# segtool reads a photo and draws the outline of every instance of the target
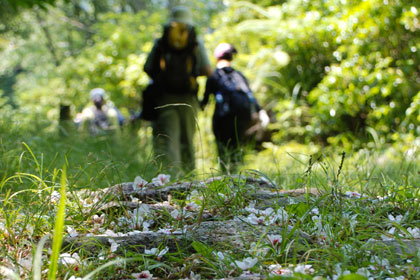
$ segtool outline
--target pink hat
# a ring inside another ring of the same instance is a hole
[[[237,51],[234,46],[228,43],[221,43],[215,48],[214,53],[214,57],[217,59],[221,59],[223,58],[228,60],[232,60],[232,55],[235,53],[237,53]]]

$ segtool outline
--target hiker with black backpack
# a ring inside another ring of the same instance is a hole
[[[143,94],[143,118],[152,121],[154,151],[157,159],[166,164],[169,172],[175,174],[182,174],[187,173],[195,168],[195,157],[193,140],[196,126],[196,114],[198,106],[197,93],[199,88],[195,77],[204,75],[210,76],[212,71],[203,42],[197,35],[189,9],[185,7],[175,7],[171,12],[171,18],[164,28],[162,37],[156,41],[148,57],[144,67],[145,72],[151,77],[151,83]]]
[[[213,130],[216,140],[219,158],[219,163],[224,171],[234,171],[243,158],[243,148],[250,138],[246,131],[252,126],[254,120],[262,118],[266,127],[268,116],[261,108],[254,96],[244,75],[240,72],[231,67],[231,62],[237,51],[233,45],[226,43],[221,43],[215,48],[214,55],[217,61],[216,69],[210,78],[208,78],[203,99],[200,103],[202,110],[207,104],[211,93],[214,94],[216,103],[213,118]]]

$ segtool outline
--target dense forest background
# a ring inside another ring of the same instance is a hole
[[[411,143],[419,136],[420,84],[420,19],[418,2],[399,0],[322,0],[318,1],[296,0],[235,1],[207,0],[190,1],[160,0],[71,0],[17,1],[1,0],[0,19],[0,116],[3,132],[17,131],[50,132],[57,131],[60,105],[70,105],[72,117],[88,103],[90,88],[103,87],[116,105],[128,119],[131,112],[138,110],[142,91],[148,83],[148,77],[142,70],[145,59],[152,46],[153,40],[158,37],[172,7],[181,4],[191,7],[200,34],[205,40],[209,55],[217,44],[224,41],[234,44],[239,52],[234,66],[244,72],[261,104],[276,115],[276,121],[271,124],[273,145],[278,145],[291,140],[299,143],[339,147],[346,150],[374,147],[385,144],[396,145]],[[142,133],[151,133],[145,128]]]

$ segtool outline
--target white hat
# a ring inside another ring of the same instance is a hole
[[[105,90],[101,88],[95,88],[90,91],[90,99],[93,100],[100,97],[104,99],[106,94]]]

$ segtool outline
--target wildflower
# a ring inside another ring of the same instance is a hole
[[[79,234],[78,233],[73,227],[67,226],[66,230],[67,230],[69,238],[70,237],[77,237]]]
[[[282,224],[286,224],[288,220],[288,214],[284,209],[280,208],[276,211],[278,212],[271,212],[269,220],[270,220],[270,224],[277,223],[275,222]]]
[[[97,224],[101,226],[104,224],[105,216],[105,214],[100,215],[102,216],[94,215],[93,215],[91,219],[92,219],[93,224]]]
[[[200,274],[196,274],[192,271],[191,270],[189,278],[187,279],[192,280],[200,280],[201,278]]]
[[[390,222],[394,222],[398,224],[402,224],[401,223],[403,219],[403,216],[401,215],[399,215],[395,217],[393,215],[389,214],[388,216],[388,220],[389,218]]]
[[[182,217],[182,213],[176,209],[174,209],[170,214],[174,219],[181,220]]]
[[[110,251],[113,253],[114,252],[116,252],[119,246],[119,244],[115,242],[116,241],[112,239],[108,239],[108,241],[111,245]]]
[[[299,264],[294,268],[294,272],[304,274],[312,274],[316,271],[312,268],[312,265],[307,265]]]
[[[93,227],[93,231],[94,233],[99,232],[103,232],[104,230],[102,229],[103,223],[104,225],[105,214],[103,214],[100,216],[96,215],[92,216]]]
[[[130,196],[131,202],[137,203],[141,203],[140,202],[139,198],[135,197],[134,198],[131,194]]]
[[[395,233],[396,229],[397,228],[393,227],[387,232],[387,235],[382,234],[381,237],[383,241],[393,240],[395,238],[389,237],[389,235],[393,236]]]
[[[50,202],[56,204],[60,201],[61,198],[61,194],[58,191],[54,191],[51,193]]]
[[[320,213],[319,209],[316,207],[312,209],[310,213],[312,214],[310,215],[319,215]]]
[[[158,230],[157,233],[160,233],[169,234],[167,235],[172,234],[172,230],[170,229],[164,228],[162,228]]]
[[[291,276],[293,275],[293,271],[291,269],[287,268],[283,268],[281,265],[277,264],[274,264],[269,266],[269,273],[273,276],[281,275],[284,276]]]
[[[151,226],[151,222],[145,221],[144,220],[142,226],[143,224],[143,233],[145,231],[149,231],[149,227]]]
[[[67,253],[60,254],[58,262],[64,265],[74,265],[79,263],[80,262],[80,258],[78,254],[76,253],[71,254]]]
[[[275,246],[281,244],[282,240],[282,236],[280,235],[267,235],[267,236],[270,241],[271,245]]]
[[[67,280],[82,280],[83,278],[72,276]]]
[[[370,270],[369,272],[368,268],[362,267],[363,268],[359,268],[356,273],[369,279],[369,278],[371,275]]]
[[[362,197],[362,195],[360,193],[351,191],[347,191],[345,194],[346,196],[350,198],[354,198],[358,199]]]
[[[253,213],[252,213],[245,219],[251,224],[256,225],[260,225],[264,224],[265,220],[265,218],[263,217],[258,217]]]
[[[156,186],[162,186],[170,182],[170,175],[160,174],[158,176],[152,179],[152,183]]]
[[[253,267],[258,261],[258,259],[249,257],[247,258],[246,258],[242,261],[235,261],[235,264],[242,270],[247,270]]]
[[[143,271],[139,273],[132,273],[131,275],[136,279],[152,279],[153,275],[154,274],[152,274],[147,270],[145,271]]]
[[[184,208],[185,210],[190,211],[195,211],[199,209],[201,207],[198,204],[194,202],[190,202],[189,204],[188,202]]]
[[[134,189],[140,189],[146,186],[148,182],[139,176],[136,176],[133,183]]]
[[[411,234],[412,238],[419,239],[420,237],[420,229],[418,228],[412,228],[410,227],[406,230]]]
[[[169,250],[169,248],[167,247],[163,248],[165,249],[160,250],[157,248],[153,248],[149,250],[147,249],[145,249],[145,253],[146,255],[155,256],[158,258],[160,258],[164,256]]]
[[[223,261],[225,258],[224,254],[222,252],[218,251],[219,252],[215,253],[219,260]]]

